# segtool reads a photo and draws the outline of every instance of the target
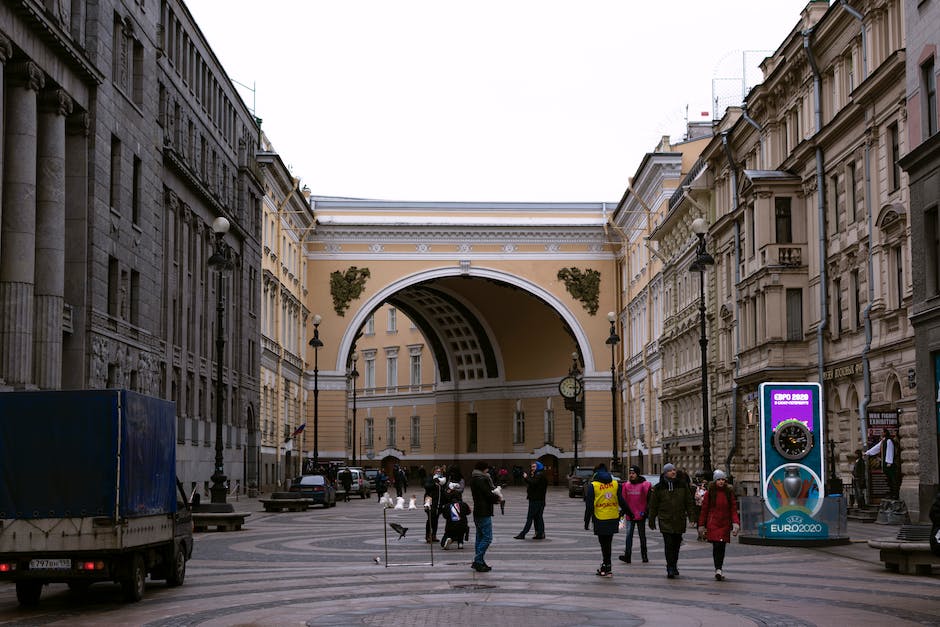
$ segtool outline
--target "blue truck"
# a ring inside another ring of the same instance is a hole
[[[120,584],[125,600],[133,602],[142,599],[147,577],[165,580],[168,586],[182,585],[193,548],[192,514],[188,500],[176,476],[176,421],[174,403],[124,390],[102,390],[0,392],[0,581],[14,581],[20,605],[37,605],[44,585],[64,582],[73,590],[83,590],[96,581],[110,581]]]

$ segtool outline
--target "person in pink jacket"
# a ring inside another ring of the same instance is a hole
[[[715,569],[715,579],[719,581],[723,580],[724,576],[722,571],[726,546],[731,540],[732,535],[737,536],[740,526],[740,522],[735,495],[732,487],[728,485],[726,474],[720,470],[715,470],[713,474],[713,481],[708,484],[707,493],[703,500],[702,507],[698,523],[699,536],[712,543],[713,549],[713,558]]]
[[[639,531],[641,560],[648,563],[647,543],[645,532],[645,521],[647,517],[649,496],[652,485],[642,476],[640,467],[631,466],[629,470],[628,481],[623,483],[621,487],[623,499],[629,507],[631,514],[625,516],[627,527],[625,550],[623,555],[618,556],[619,561],[631,564],[634,529]]]

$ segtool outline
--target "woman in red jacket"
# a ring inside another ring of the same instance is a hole
[[[715,569],[715,579],[719,581],[724,579],[722,570],[726,546],[730,541],[732,535],[737,535],[740,527],[740,521],[737,509],[737,504],[733,488],[728,485],[726,474],[720,470],[715,470],[713,474],[713,481],[708,486],[708,490],[703,502],[698,524],[699,536],[712,543],[713,549],[713,558]]]

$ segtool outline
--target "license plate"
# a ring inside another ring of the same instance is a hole
[[[71,569],[71,559],[34,559],[30,561],[29,570],[66,570]]]

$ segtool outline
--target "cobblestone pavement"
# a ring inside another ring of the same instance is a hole
[[[808,549],[731,544],[727,552],[724,582],[714,581],[710,544],[697,542],[693,531],[688,532],[679,561],[680,579],[666,579],[660,533],[649,532],[650,564],[614,562],[612,579],[595,577],[601,551],[592,533],[583,531],[581,500],[569,499],[564,488],[551,488],[546,513],[546,541],[512,539],[523,527],[526,508],[524,489],[508,488],[506,514],[494,516],[494,542],[486,556],[493,572],[479,574],[469,568],[473,556],[472,541],[461,550],[443,551],[424,542],[424,511],[386,511],[387,521],[375,498],[299,513],[265,513],[256,500],[241,499],[235,509],[252,512],[243,531],[199,533],[184,587],[168,588],[161,582],[148,583],[145,599],[135,604],[122,604],[118,585],[98,584],[80,595],[59,584],[47,586],[37,609],[19,609],[12,584],[0,586],[0,624],[35,625],[87,625],[116,624],[153,626],[351,625],[422,626],[453,624],[559,627],[563,626],[700,625],[940,625],[940,575],[910,576],[887,572],[864,540],[894,535],[898,527],[850,523],[851,545]],[[394,521],[410,529],[402,540],[385,525]],[[624,533],[615,537],[615,552],[623,552]]]

